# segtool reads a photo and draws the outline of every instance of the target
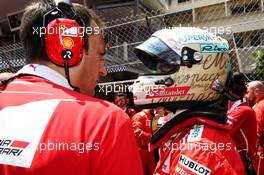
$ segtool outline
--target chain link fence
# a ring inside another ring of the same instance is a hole
[[[15,72],[19,70],[25,63],[25,56],[23,48],[21,43],[15,43],[17,44],[13,44],[2,47],[0,47],[0,72]]]
[[[194,27],[198,27],[204,29],[221,36],[229,41],[231,49],[230,54],[235,70],[239,70],[246,74],[249,80],[264,80],[264,32],[264,21],[263,0],[188,0],[184,0],[187,2],[177,3],[179,1],[170,1],[170,8],[152,11],[144,7],[139,6],[137,15],[132,15],[132,12],[128,12],[129,16],[124,18],[120,18],[106,23],[106,29],[112,32],[111,47],[107,52],[105,58],[105,62],[108,72],[117,72],[128,71],[138,73],[150,73],[136,57],[134,53],[134,47],[138,45],[151,36],[151,34],[159,29],[185,26]],[[25,63],[24,53],[20,43],[0,48],[0,61],[1,65],[0,72],[9,71],[14,72]]]
[[[138,60],[133,52],[133,48],[148,38],[149,38],[152,33],[160,29],[176,27],[198,27],[209,31],[223,37],[229,41],[231,48],[230,55],[232,59],[234,70],[239,70],[246,74],[249,80],[263,80],[264,68],[263,48],[264,32],[264,22],[263,1],[259,0],[249,0],[245,1],[241,0],[231,1],[225,1],[218,3],[214,1],[197,0],[180,4],[173,10],[165,12],[160,10],[150,12],[143,9],[141,9],[141,13],[136,16],[125,18],[125,21],[120,20],[107,23],[107,29],[113,33],[112,45],[106,56],[106,65],[112,68],[125,67],[130,71],[140,73],[145,73],[148,71]]]

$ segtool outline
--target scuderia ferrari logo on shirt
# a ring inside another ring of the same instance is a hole
[[[0,139],[0,155],[16,156],[20,156],[21,154],[26,148],[29,144],[29,142],[27,142],[15,140],[4,139]]]
[[[19,167],[30,168],[42,135],[45,129],[57,106],[61,100],[59,99],[52,99],[50,100],[37,101],[23,104],[16,106],[11,106],[0,110],[0,164],[10,165]]]
[[[181,153],[179,160],[179,162],[178,163],[189,170],[199,175],[210,175],[211,173],[211,169],[208,168],[195,161],[188,157],[182,154]]]

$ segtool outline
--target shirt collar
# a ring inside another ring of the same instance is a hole
[[[257,100],[256,101],[257,104],[258,102],[263,100],[264,98],[264,96],[259,99]]]
[[[73,90],[69,84],[67,80],[67,79],[57,72],[46,66],[38,64],[29,64],[27,65],[26,65],[18,71],[15,75],[24,74],[30,74],[38,76],[48,80],[54,83],[69,89]]]
[[[240,105],[246,102],[246,99],[244,98],[242,99],[240,99],[236,101],[228,111],[227,113],[230,113],[231,112]]]

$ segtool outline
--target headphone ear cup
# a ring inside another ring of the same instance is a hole
[[[64,66],[65,61],[67,61],[70,67],[78,64],[81,60],[83,55],[83,46],[84,48],[83,33],[85,31],[80,31],[81,28],[77,22],[73,20],[64,18],[59,18],[52,21],[47,25],[45,33],[45,50],[47,55],[51,61],[55,64],[60,66]]]

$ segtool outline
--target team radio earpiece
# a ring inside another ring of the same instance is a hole
[[[50,10],[43,15],[42,28],[44,30],[45,35],[41,37],[41,44],[46,54],[51,61],[55,64],[61,66],[72,66],[77,65],[81,61],[83,54],[83,48],[88,49],[88,36],[85,31],[86,27],[86,23],[84,21],[75,11],[69,1],[65,2],[66,1],[58,1],[55,7]]]

